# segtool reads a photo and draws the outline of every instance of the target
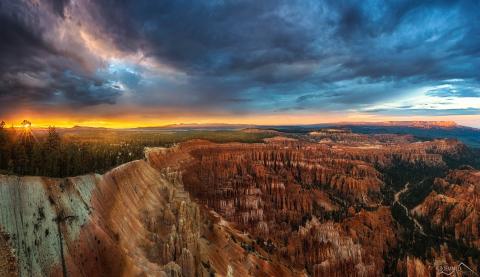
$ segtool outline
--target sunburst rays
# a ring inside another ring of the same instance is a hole
[[[19,141],[25,145],[30,145],[35,142],[37,142],[37,139],[31,129],[32,124],[31,122],[27,120],[23,120],[21,123],[21,130],[17,138]]]

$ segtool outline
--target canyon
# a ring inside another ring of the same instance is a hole
[[[302,135],[285,135],[279,132],[260,143],[215,143],[203,140],[192,140],[167,148],[145,148],[145,159],[133,161],[115,168],[102,175],[96,174],[65,178],[0,175],[0,257],[7,262],[0,264],[0,271],[25,276],[371,276],[393,275],[428,276],[439,273],[439,266],[463,263],[476,272],[479,258],[476,254],[480,246],[478,217],[480,172],[472,167],[465,169],[452,169],[452,164],[463,162],[469,153],[469,148],[457,140],[445,139],[421,141],[407,135],[357,134],[344,129],[325,129]],[[429,172],[448,172],[445,176],[435,176],[432,190],[412,209],[402,207],[425,228],[425,236],[433,239],[431,244],[419,246],[415,232],[407,226],[393,208],[407,196],[401,191],[405,183],[400,186],[391,183],[391,170],[398,170],[406,179]],[[469,251],[460,253],[451,245],[461,243]],[[414,246],[413,250],[406,251],[405,245]]]

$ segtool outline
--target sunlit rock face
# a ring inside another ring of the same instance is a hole
[[[480,171],[476,170],[453,170],[444,178],[436,178],[434,185],[434,191],[419,205],[414,210],[415,215],[424,221],[434,231],[451,239],[458,240],[471,247],[480,248],[480,219]]]
[[[184,190],[176,174],[166,166],[157,170],[144,160],[129,163],[114,169],[104,175],[91,175],[62,179],[30,177],[0,176],[0,226],[11,239],[0,241],[0,255],[15,264],[15,256],[18,260],[18,271],[21,276],[195,276],[209,276],[215,273],[226,276],[229,271],[239,276],[252,275],[301,275],[301,272],[292,271],[282,264],[271,261],[270,254],[252,255],[241,246],[249,243],[250,239],[240,233],[217,215],[199,208]],[[169,159],[163,149],[158,149],[155,155],[164,159]],[[11,268],[1,264],[2,272]]]

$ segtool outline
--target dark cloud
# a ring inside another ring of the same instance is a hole
[[[469,37],[477,32],[475,27],[479,20],[471,9],[475,8],[475,3],[448,1],[430,1],[424,4],[413,1],[401,1],[397,4],[383,4],[375,2],[345,2],[329,5],[315,1],[261,1],[227,1],[223,2],[199,1],[164,1],[160,2],[142,0],[138,1],[99,1],[98,21],[103,22],[105,30],[116,40],[118,45],[133,50],[141,49],[163,61],[195,74],[233,74],[265,68],[275,72],[277,66],[315,61],[324,66],[323,59],[348,54],[344,66],[353,70],[355,75],[372,77],[387,76],[401,77],[426,74],[437,74],[443,78],[450,74],[441,66],[440,56],[447,56],[453,51],[460,51],[460,55],[478,48],[480,44]],[[456,44],[466,46],[459,49],[439,41],[427,41],[434,36],[443,39],[459,38]],[[443,17],[455,13],[454,21],[444,22]],[[412,30],[418,24],[423,24],[422,30]],[[465,17],[472,20],[468,26]],[[431,51],[435,47],[440,51]],[[330,29],[335,31],[330,35]]]
[[[15,99],[14,105],[50,103],[60,105],[72,105],[79,106],[106,103],[113,103],[119,93],[118,89],[108,85],[109,81],[99,78],[85,69],[82,57],[56,47],[55,43],[47,39],[56,24],[56,17],[63,18],[63,10],[68,1],[54,1],[46,3],[53,9],[51,14],[38,7],[19,1],[18,3],[10,2],[2,3],[0,14],[0,69],[0,97],[10,100]],[[1,106],[13,104],[3,100]],[[43,28],[47,25],[52,26],[50,30]]]
[[[202,1],[164,1],[160,3],[152,1],[127,1],[120,4],[109,1],[98,2],[101,19],[105,29],[120,45],[134,51],[141,49],[159,60],[194,76],[197,82],[203,75],[206,81],[211,79],[207,76],[237,77],[242,86],[229,82],[219,86],[223,89],[214,89],[216,93],[229,94],[234,97],[241,93],[239,86],[251,87],[274,86],[287,83],[297,93],[303,93],[304,83],[319,89],[327,83],[368,77],[372,83],[388,78],[401,82],[408,77],[413,82],[433,82],[448,78],[477,77],[475,66],[480,65],[477,57],[470,57],[480,46],[480,40],[474,40],[472,36],[478,33],[479,20],[473,9],[479,5],[474,2],[432,1],[421,3],[414,1],[402,1],[385,4],[376,1],[362,2],[344,1],[332,4],[311,1],[224,1],[220,2]],[[347,88],[345,98],[339,97],[341,101],[355,105],[355,99],[361,102],[370,97],[349,97]],[[281,89],[273,93],[279,95],[291,93]],[[334,73],[322,74],[321,70],[331,69]],[[451,64],[458,63],[464,65],[460,67]],[[322,92],[314,97],[320,99]]]
[[[70,2],[70,0],[51,0],[51,2],[52,8],[54,12],[55,13],[60,16],[63,17],[65,16],[64,11],[66,6],[68,6]]]
[[[301,0],[227,1],[153,1],[147,0],[125,1],[84,1],[50,0],[36,6],[27,2],[7,0],[0,11],[0,97],[7,95],[29,102],[84,106],[117,103],[124,90],[128,90],[128,101],[140,106],[177,107],[183,111],[202,110],[236,113],[304,110],[313,111],[335,111],[360,110],[383,101],[394,101],[415,90],[449,84],[446,80],[457,79],[468,80],[468,83],[456,83],[454,88],[430,89],[426,94],[433,97],[478,97],[480,58],[480,3],[476,1],[332,1]],[[89,42],[97,40],[108,45],[106,52],[118,51],[125,55],[141,54],[143,59],[152,60],[182,76],[159,73],[139,63],[133,66],[123,64],[112,70],[108,66],[118,60],[97,57],[95,51],[81,39],[53,35],[53,30],[60,29],[68,33],[71,27],[80,26],[93,37]]]
[[[142,49],[149,55],[156,57],[160,60],[195,74],[228,74],[261,68],[273,64],[295,63],[314,58],[312,53],[305,50],[314,38],[305,34],[304,29],[293,22],[290,22],[275,12],[277,1],[229,1],[223,2],[201,1],[164,1],[160,2],[152,1],[127,1],[120,4],[115,1],[103,1],[98,3],[99,7],[98,20],[103,23],[105,31],[109,33],[121,47],[132,50]]]

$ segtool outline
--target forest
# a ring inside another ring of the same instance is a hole
[[[239,131],[192,131],[170,132],[156,132],[104,129],[58,129],[52,126],[39,131],[30,127],[31,123],[25,120],[20,127],[7,127],[4,121],[0,122],[0,174],[29,175],[55,177],[63,177],[74,176],[91,173],[103,173],[123,163],[144,158],[144,147],[168,147],[180,142],[192,139],[204,139],[216,142],[259,142],[264,138],[271,136],[270,134],[258,134]]]

